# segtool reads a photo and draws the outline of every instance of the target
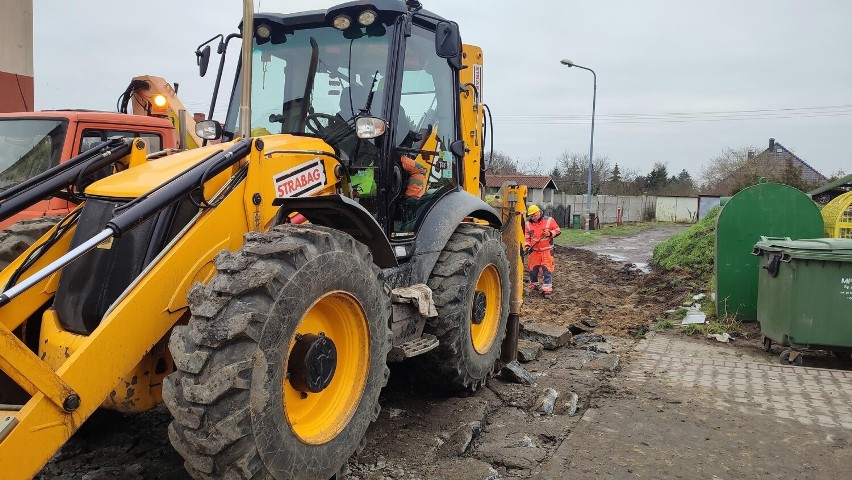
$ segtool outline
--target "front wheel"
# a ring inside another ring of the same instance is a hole
[[[390,302],[382,290],[369,250],[350,236],[332,229],[312,225],[275,227],[269,234],[249,233],[241,251],[221,254],[216,258],[217,274],[208,286],[195,286],[189,297],[192,316],[188,325],[175,327],[169,344],[178,371],[169,377],[164,387],[164,400],[174,417],[168,433],[174,446],[184,458],[187,470],[194,478],[295,479],[328,479],[335,475],[361,445],[368,425],[379,416],[378,394],[389,378],[386,360],[391,343],[389,330]]]
[[[432,290],[438,316],[427,321],[424,331],[436,336],[440,342],[439,347],[415,359],[421,378],[436,388],[449,391],[475,390],[484,384],[500,354],[502,342],[505,336],[509,307],[509,264],[498,229],[472,224],[462,224],[455,231],[441,253],[427,283]]]

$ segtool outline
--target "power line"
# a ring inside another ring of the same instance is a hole
[[[669,118],[646,118],[620,119],[596,119],[596,124],[642,124],[712,122],[787,119],[819,118],[852,116],[852,111],[845,112],[823,113],[792,115],[739,116],[719,117]],[[588,120],[578,121],[572,119],[546,118],[541,117],[537,119],[499,119],[495,118],[495,122],[504,125],[540,125],[544,124],[573,125],[588,125]]]
[[[677,112],[650,112],[599,114],[600,117],[611,116],[666,116],[689,115],[706,115],[729,114],[772,112],[786,112],[808,110],[852,109],[852,104],[842,104],[844,105],[822,106],[799,107],[791,108],[767,109],[739,110],[711,111]],[[505,114],[501,115],[495,115],[495,117],[537,117],[542,116],[537,114]],[[559,117],[589,117],[585,114],[563,115],[552,114],[547,114],[544,116]]]
[[[848,116],[852,115],[852,105],[836,105],[832,106],[808,107],[769,109],[683,112],[642,113],[627,113],[605,114],[598,115],[596,121],[603,124],[667,123],[757,120],[807,118]],[[518,114],[495,115],[495,121],[502,124],[575,124],[580,125],[588,123],[590,115]]]

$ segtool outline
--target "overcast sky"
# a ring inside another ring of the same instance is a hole
[[[598,72],[595,152],[622,166],[647,172],[656,161],[666,162],[671,173],[686,169],[697,177],[700,167],[727,147],[756,146],[762,151],[771,136],[827,176],[840,168],[852,172],[852,158],[844,147],[852,131],[852,64],[848,53],[852,40],[852,2],[834,0],[596,1],[579,2],[562,0],[463,2],[447,0],[423,0],[424,7],[459,23],[464,42],[481,46],[485,53],[484,96],[495,117],[495,148],[524,162],[539,158],[550,167],[562,151],[588,152],[593,78],[588,71],[562,66],[558,61],[565,57]],[[234,32],[242,14],[240,0],[151,0],[141,3],[111,0],[34,0],[34,53],[36,109],[83,108],[114,110],[116,99],[134,75],[152,74],[180,84],[179,96],[192,111],[208,111],[216,69],[199,79],[194,54],[197,45],[216,34]],[[338,2],[314,1],[254,0],[261,11],[289,12],[330,7]],[[223,120],[226,94],[220,96],[218,120]],[[232,42],[231,59],[238,57],[238,46]],[[233,78],[233,65],[227,66],[225,78]]]

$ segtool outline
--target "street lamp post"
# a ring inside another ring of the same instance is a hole
[[[588,174],[587,183],[587,219],[585,227],[585,233],[588,234],[591,221],[591,206],[592,184],[593,157],[595,106],[596,100],[596,73],[590,68],[575,64],[572,60],[564,59],[560,63],[569,67],[575,67],[586,70],[592,73],[593,77],[593,97],[592,110],[591,129],[590,148]]]

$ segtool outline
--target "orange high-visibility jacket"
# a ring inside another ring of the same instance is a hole
[[[405,193],[405,197],[419,200],[424,194],[426,190],[426,169],[420,165],[413,159],[407,156],[403,155],[401,159],[402,167],[409,176]]]
[[[556,221],[550,217],[542,215],[537,222],[527,221],[525,228],[525,243],[527,247],[531,247],[532,251],[544,251],[553,249],[553,238],[561,233],[561,231]],[[550,232],[549,236],[544,232]]]

